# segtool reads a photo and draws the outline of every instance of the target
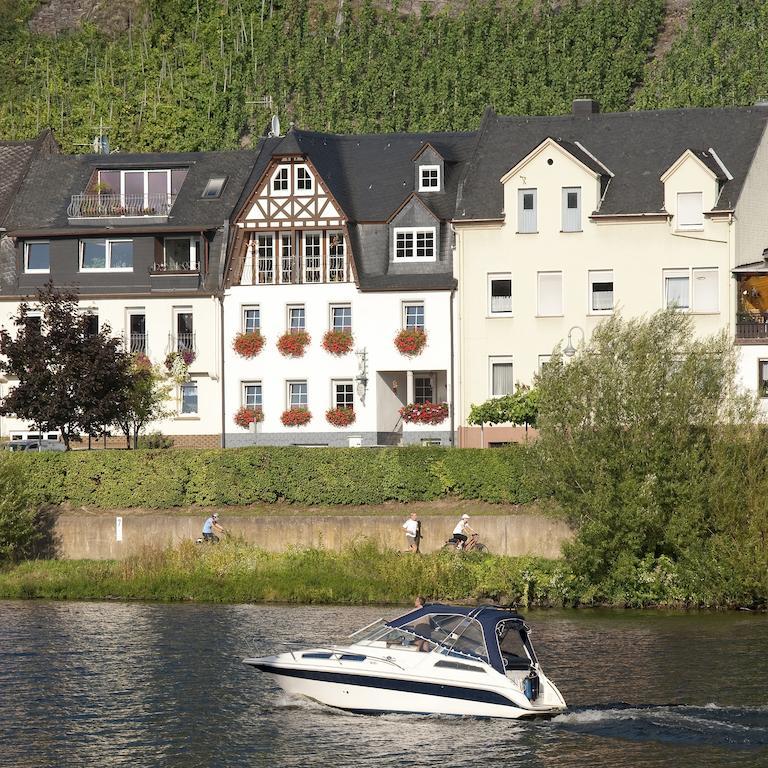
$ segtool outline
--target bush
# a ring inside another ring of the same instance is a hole
[[[16,562],[31,554],[42,535],[36,524],[34,508],[31,503],[27,488],[26,465],[15,456],[7,455],[0,458],[0,563],[8,561]]]
[[[144,506],[154,508],[194,505],[222,505],[268,503],[279,500],[303,504],[379,504],[388,501],[425,501],[448,497],[514,503],[530,501],[537,496],[527,477],[534,450],[519,445],[497,450],[457,449],[429,447],[366,449],[307,449],[295,447],[255,447],[221,450],[132,451],[23,454],[19,459],[28,471],[29,490],[34,502],[105,508]]]
[[[172,437],[163,435],[160,431],[153,431],[139,438],[138,443],[138,448],[149,449],[169,449],[173,447],[174,441]]]

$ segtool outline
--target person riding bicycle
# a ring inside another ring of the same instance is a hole
[[[219,541],[219,538],[214,531],[224,533],[224,529],[218,521],[218,513],[214,513],[205,520],[202,530],[202,536],[204,541],[215,543]]]
[[[452,539],[457,542],[457,548],[462,549],[466,543],[468,538],[466,531],[470,533],[476,533],[470,526],[469,523],[470,516],[466,513],[461,516],[459,521],[454,529]]]

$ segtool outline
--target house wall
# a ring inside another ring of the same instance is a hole
[[[730,244],[733,229],[727,221],[706,220],[701,232],[677,232],[673,221],[622,219],[591,221],[587,214],[598,206],[598,193],[592,173],[555,147],[539,153],[504,185],[506,220],[501,224],[457,223],[458,321],[461,335],[458,374],[461,393],[456,424],[465,426],[470,407],[491,397],[489,357],[512,357],[514,380],[531,385],[539,366],[539,356],[550,354],[557,344],[564,345],[571,327],[573,344],[578,347],[583,334],[588,338],[606,314],[591,311],[589,280],[590,270],[613,270],[615,310],[628,317],[652,313],[664,306],[663,270],[699,267],[718,267],[719,311],[708,314],[694,314],[696,332],[705,335],[729,326],[733,310],[733,291],[730,270]],[[539,317],[537,303],[537,272],[558,270],[563,276],[563,313],[558,316]],[[510,272],[512,281],[512,317],[490,316],[488,274]],[[667,196],[672,200],[677,191],[706,191],[712,202],[712,174],[702,174],[699,168],[687,163],[668,181]],[[538,189],[538,233],[517,234],[517,188]],[[582,187],[582,232],[561,232],[562,187]],[[485,427],[485,442],[493,441],[492,428]],[[465,430],[464,445],[470,440]]]
[[[351,438],[360,438],[363,445],[379,444],[384,436],[399,426],[396,411],[399,406],[390,386],[394,377],[398,379],[398,397],[406,398],[407,380],[406,371],[442,372],[445,379],[450,368],[450,335],[449,292],[360,292],[353,283],[296,285],[234,286],[226,290],[224,302],[226,443],[228,447],[257,444],[315,444],[348,446]],[[403,303],[420,301],[424,303],[427,346],[418,357],[408,358],[399,353],[392,341],[403,325]],[[337,304],[351,304],[354,352],[340,357],[331,355],[321,347],[323,335],[330,328],[330,306]],[[287,305],[304,304],[306,325],[311,341],[302,358],[282,357],[275,344],[286,329]],[[232,350],[232,340],[242,329],[242,310],[244,306],[259,306],[262,331],[267,341],[256,358],[244,359]],[[332,384],[334,380],[355,381],[354,404],[356,420],[349,428],[332,427],[325,419],[325,412],[332,407]],[[242,383],[258,381],[262,384],[264,420],[255,434],[234,424],[234,414],[242,406]],[[306,381],[312,421],[304,427],[284,427],[279,418],[287,406],[288,381]],[[444,442],[449,442],[448,421],[439,427],[409,425],[406,441],[419,442],[422,436],[433,437],[436,431]],[[367,385],[364,401],[359,397],[356,380],[360,371],[360,359],[355,352],[367,352]]]

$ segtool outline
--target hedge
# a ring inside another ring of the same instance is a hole
[[[456,449],[429,447],[367,449],[319,449],[267,447],[203,451],[191,450],[85,451],[31,454],[22,458],[28,465],[29,494],[36,503],[109,508],[243,505],[279,501],[309,505],[379,504],[388,501],[426,501],[447,497],[493,502],[524,503],[537,497],[525,471],[534,449],[513,446],[495,450]]]

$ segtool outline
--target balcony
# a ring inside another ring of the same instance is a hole
[[[169,334],[168,351],[169,353],[176,352],[190,352],[196,355],[195,332],[183,332],[185,333]]]
[[[144,333],[130,333],[125,336],[125,345],[128,352],[132,354],[142,354],[146,355],[148,347],[147,343],[148,339],[148,335]]]
[[[175,200],[175,196],[161,193],[145,194],[105,194],[81,194],[73,195],[67,210],[68,219],[84,223],[91,222],[101,224],[113,223],[118,224],[127,219],[146,219],[153,222],[166,220]]]
[[[766,343],[768,340],[768,312],[741,312],[736,314],[736,340],[746,344],[753,343]]]

